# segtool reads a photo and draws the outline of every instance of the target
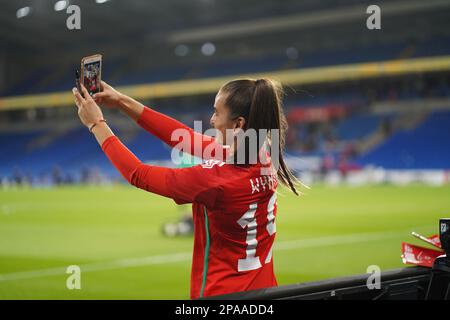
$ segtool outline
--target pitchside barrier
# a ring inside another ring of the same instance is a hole
[[[205,298],[208,300],[269,300],[273,299],[280,300],[351,300],[355,299],[360,300],[422,300],[430,298],[427,294],[429,289],[432,271],[430,268],[418,267],[407,267],[407,268],[392,270],[381,273],[380,277],[379,288],[373,288],[373,282],[369,279],[370,274],[359,275],[314,282],[303,283],[236,293]],[[442,283],[448,282],[449,273],[437,271],[433,271],[433,280]],[[432,299],[444,299],[445,297],[431,295]],[[447,291],[447,300],[450,298]]]

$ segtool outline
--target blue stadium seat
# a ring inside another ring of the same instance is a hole
[[[450,148],[448,148],[448,141],[450,141],[450,112],[446,111],[444,112],[434,112],[421,124],[416,128],[410,131],[401,131],[396,133],[386,141],[367,154],[359,158],[358,161],[361,165],[375,165],[390,169],[450,169]]]

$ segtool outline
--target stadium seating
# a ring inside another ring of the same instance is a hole
[[[11,172],[14,167],[17,163],[19,161],[25,157],[27,153],[27,148],[31,141],[37,138],[42,132],[40,131],[30,131],[32,132],[10,133],[0,133],[0,140],[1,152],[2,156],[0,158],[0,175],[8,173],[6,172]]]
[[[394,133],[394,135],[370,152],[360,157],[357,161],[362,165],[373,165],[391,169],[450,169],[450,149],[444,145],[450,140],[450,112],[434,112],[421,124],[413,130]]]
[[[408,43],[401,43],[386,45],[371,46],[360,48],[347,48],[343,50],[335,49],[331,51],[325,50],[319,52],[307,53],[300,52],[297,60],[291,60],[283,53],[267,56],[198,64],[192,63],[188,66],[181,65],[166,67],[141,67],[133,71],[132,67],[123,72],[121,67],[126,63],[123,57],[105,60],[108,65],[103,76],[104,79],[108,79],[117,85],[124,85],[174,80],[180,80],[188,78],[200,78],[270,71],[288,68],[303,68],[386,60],[449,54],[450,50],[449,42],[444,39],[430,39],[425,42],[412,44]],[[60,77],[50,80],[45,87],[40,87],[39,83],[53,71],[50,67],[43,67],[27,76],[23,81],[13,86],[1,94],[4,96],[68,90],[73,86],[74,67],[70,66]],[[409,53],[405,57],[405,51]]]
[[[119,176],[88,131],[83,127],[79,126],[55,138],[43,146],[32,148],[35,141],[50,132],[38,131],[22,133],[16,133],[0,134],[0,147],[9,156],[0,158],[0,176],[9,176],[16,168],[32,176],[49,175],[57,166],[65,173],[70,173],[79,181],[81,171],[87,168],[95,168],[106,176],[115,178]],[[409,131],[402,130],[396,131],[385,140],[366,153],[358,156],[354,159],[358,165],[363,166],[371,165],[391,169],[448,169],[450,162],[450,150],[441,146],[450,139],[450,111],[433,112],[421,123]],[[345,152],[347,144],[364,138],[378,130],[382,121],[386,116],[374,115],[367,113],[354,113],[335,123],[331,128],[335,142],[331,150],[326,143],[326,138],[323,132],[315,132],[315,148],[301,151],[288,144],[288,152],[293,155],[302,156],[323,156],[332,154],[337,160],[341,152]],[[171,149],[154,137],[143,130],[139,130],[129,140],[125,141],[126,145],[144,162],[166,161],[170,159]],[[297,141],[306,140],[311,133],[303,126],[290,128],[296,132]],[[178,118],[183,118],[183,114],[173,115]]]
[[[340,122],[337,126],[337,134],[340,140],[346,140],[344,141],[360,139],[365,137],[374,132],[379,126],[381,121],[381,117],[369,114],[360,114],[353,116],[349,117]]]
[[[0,157],[0,176],[10,176],[15,170],[19,170],[24,174],[29,174],[35,177],[43,175],[50,175],[55,168],[59,168],[64,173],[71,174],[76,180],[80,180],[80,175],[83,170],[87,168],[95,168],[104,174],[113,177],[119,176],[103,153],[95,140],[89,132],[83,127],[79,126],[65,133],[58,136],[49,143],[43,146],[32,148],[33,144],[41,137],[49,133],[44,131],[25,133],[9,134],[0,134],[0,145],[2,149],[8,157]],[[134,138],[127,142],[127,146],[143,161],[157,161],[170,159],[170,150],[158,140],[149,134],[141,130]],[[116,129],[115,133],[121,132]]]
[[[205,78],[217,76],[276,70],[297,67],[301,68],[394,59],[402,57],[416,57],[446,54],[450,53],[450,42],[432,39],[422,43],[387,45],[382,46],[330,51],[307,54],[300,52],[297,60],[289,60],[284,53],[250,59],[244,59],[198,64],[193,63],[186,67],[181,66],[133,69],[125,57],[106,60],[112,66],[105,69],[104,77],[122,85],[190,78]],[[395,117],[395,111],[390,115],[374,115],[366,108],[370,103],[367,89],[353,85],[346,88],[336,88],[322,92],[311,92],[299,90],[296,95],[287,95],[285,102],[286,108],[322,108],[326,106],[337,105],[346,107],[346,116],[320,126],[312,127],[302,123],[291,126],[287,143],[287,152],[295,156],[312,156],[323,157],[330,154],[337,158],[348,149],[348,145],[366,138],[377,131],[387,117]],[[50,175],[56,167],[80,179],[81,172],[87,168],[96,168],[105,175],[112,177],[119,176],[88,131],[81,125],[58,135],[49,131],[25,130],[21,132],[0,133],[0,147],[4,156],[0,157],[0,177],[9,176],[17,170],[33,176]],[[450,165],[450,149],[443,146],[442,142],[447,142],[450,137],[450,112],[433,112],[421,123],[408,131],[398,129],[363,154],[353,154],[351,160],[362,166],[372,165],[392,169],[448,169]],[[68,90],[73,86],[73,69],[53,74],[61,77],[49,75],[54,71],[46,67],[41,67],[24,78],[22,82],[13,84],[2,94],[9,95]],[[376,88],[370,88],[370,100],[384,101],[403,101],[426,97],[450,97],[450,86],[444,81],[425,87],[385,85],[381,84]],[[134,133],[125,143],[141,160],[152,162],[170,160],[170,149],[148,133],[141,130]],[[163,112],[191,125],[194,118],[208,121],[211,106],[198,104],[193,110],[192,105],[162,106]],[[53,136],[44,144],[35,144],[45,136]]]

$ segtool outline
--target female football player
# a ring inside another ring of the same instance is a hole
[[[217,138],[195,132],[181,123],[152,109],[117,91],[102,81],[103,91],[91,97],[83,86],[81,95],[74,87],[73,92],[81,122],[92,132],[106,155],[129,183],[147,191],[171,198],[178,204],[193,203],[194,243],[191,276],[190,298],[196,298],[276,286],[277,282],[273,270],[272,248],[276,234],[277,192],[278,181],[286,185],[297,195],[295,178],[286,165],[283,156],[284,139],[287,126],[282,108],[282,88],[270,79],[242,79],[229,82],[222,86],[216,95],[213,114],[209,122],[217,131]],[[171,146],[188,152],[204,160],[203,164],[187,168],[168,168],[143,164],[114,134],[104,119],[98,104],[110,107],[118,107],[149,132]],[[252,131],[256,132],[256,148],[248,144],[251,135],[245,135]]]

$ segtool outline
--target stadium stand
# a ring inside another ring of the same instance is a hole
[[[366,154],[361,156],[357,161],[362,165],[371,165],[380,166],[389,169],[450,169],[450,149],[443,147],[443,143],[450,140],[450,132],[449,128],[450,122],[450,112],[445,111],[443,112],[434,112],[425,119],[420,125],[413,129],[408,131],[402,130],[395,133],[382,144]]]
[[[349,147],[356,147],[357,143],[369,137],[387,123],[402,115],[381,115],[357,112],[331,122],[309,122],[292,125],[290,130],[293,137],[288,139],[287,152],[300,157],[317,155],[323,157],[332,154],[337,165],[338,159],[344,154],[350,160],[362,167],[369,165],[391,169],[447,169],[450,162],[450,154],[448,149],[442,147],[442,142],[449,139],[450,111],[436,111],[408,131],[401,129],[395,131],[372,149],[362,154],[356,152],[349,154]],[[105,175],[118,176],[88,132],[79,126],[53,138],[45,144],[33,147],[42,137],[52,132],[42,131],[27,133],[0,133],[1,149],[14,156],[0,158],[0,175],[5,176],[19,168],[33,176],[39,176],[45,173],[49,173],[57,166],[80,179],[80,172],[92,163]],[[142,130],[138,130],[127,142],[127,146],[140,158],[148,162],[166,161],[170,160],[170,150],[158,140]],[[191,117],[179,113],[173,116],[185,119],[187,124],[192,125]]]
[[[366,62],[374,62],[399,59],[410,57],[423,57],[443,55],[450,52],[449,38],[438,38],[416,43],[401,42],[401,43],[351,48],[326,50],[317,52],[299,52],[297,57],[293,60],[284,54],[276,54],[262,55],[250,58],[231,59],[211,62],[194,63],[187,65],[176,65],[163,67],[152,65],[135,67],[123,57],[114,58],[106,61],[112,68],[105,71],[104,78],[113,80],[116,85],[124,85],[148,83],[152,83],[171,80],[208,78],[209,77],[264,72],[289,68],[307,68]],[[51,80],[44,86],[40,86],[47,76],[56,70],[50,66],[46,66],[34,71],[19,83],[3,92],[2,96],[12,96],[31,93],[37,93],[59,91],[64,91],[73,86],[73,66],[66,66],[65,71],[57,70],[61,75]]]
[[[408,129],[397,126],[408,117],[394,108],[388,112],[378,113],[373,110],[372,105],[381,102],[393,105],[398,102],[450,97],[450,82],[448,77],[439,75],[432,77],[408,78],[398,79],[394,77],[379,81],[336,84],[329,86],[313,86],[297,88],[296,95],[287,94],[285,104],[290,127],[287,139],[287,151],[289,155],[298,158],[316,157],[322,163],[315,166],[329,170],[348,168],[358,170],[366,166],[381,167],[387,169],[449,169],[450,155],[448,148],[443,148],[441,142],[449,138],[450,111],[433,112],[430,116],[420,118]],[[450,42],[438,38],[410,42],[406,41],[373,46],[337,48],[316,52],[301,51],[294,60],[283,54],[268,54],[250,58],[237,58],[167,67],[148,64],[134,68],[133,61],[119,56],[110,59],[104,75],[105,79],[115,81],[114,85],[129,85],[187,79],[206,79],[211,77],[273,71],[289,68],[310,68],[364,62],[375,62],[407,58],[443,55],[450,53]],[[64,131],[53,131],[47,128],[40,131],[23,128],[14,134],[6,130],[0,131],[0,145],[10,156],[0,158],[0,177],[12,178],[20,173],[33,177],[32,181],[43,181],[35,177],[51,176],[56,169],[71,177],[69,181],[82,181],[87,167],[94,162],[96,174],[115,180],[119,177],[87,131],[79,125]],[[67,65],[67,69],[55,70],[43,67],[31,73],[20,82],[11,86],[4,92],[5,96],[45,92],[66,91],[73,86],[73,69]],[[204,129],[208,128],[211,100],[193,98],[189,100],[160,101],[164,112],[192,126],[193,120],[202,119]],[[170,149],[142,130],[129,130],[119,126],[117,130],[129,134],[128,145],[142,160],[150,162],[166,161],[170,160]],[[40,118],[49,118],[45,113]]]

